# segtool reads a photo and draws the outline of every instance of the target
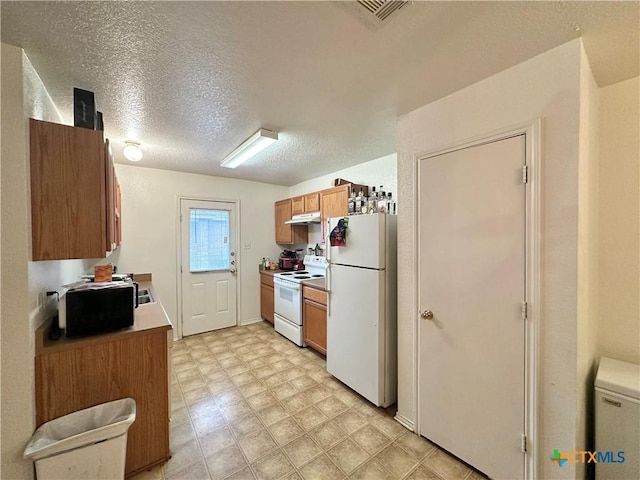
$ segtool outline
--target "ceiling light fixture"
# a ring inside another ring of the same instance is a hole
[[[222,167],[231,168],[235,168],[242,163],[252,157],[277,140],[278,140],[278,132],[268,130],[261,128],[254,134],[223,159],[220,164]]]
[[[123,152],[125,157],[132,162],[136,162],[142,159],[143,153],[140,147],[140,143],[135,141],[125,141],[125,146]]]

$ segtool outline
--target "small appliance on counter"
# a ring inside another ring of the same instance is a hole
[[[128,273],[124,274],[112,274],[112,280],[113,282],[117,282],[132,281],[133,279],[133,273]],[[80,279],[86,280],[90,282],[95,282],[95,275],[84,275],[80,277],[82,278]]]
[[[296,252],[291,250],[285,250],[280,254],[279,261],[279,268],[282,270],[294,270],[298,264],[298,258]]]
[[[114,331],[131,326],[134,322],[135,310],[138,306],[138,284],[130,280],[99,283],[95,282],[88,282],[86,278],[84,283],[75,284],[59,298],[58,313],[59,328],[65,331],[66,337],[81,337]]]

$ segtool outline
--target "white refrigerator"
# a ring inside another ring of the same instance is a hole
[[[327,369],[329,373],[377,406],[386,407],[396,402],[397,392],[397,369],[396,236],[397,216],[384,214],[348,216],[345,245],[330,247],[329,236],[326,242],[328,267],[326,274],[326,285],[328,293],[327,330]],[[329,218],[329,233],[335,228],[341,217]]]

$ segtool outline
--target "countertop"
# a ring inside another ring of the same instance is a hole
[[[285,270],[278,269],[272,270],[265,270],[259,269],[259,273],[262,274],[273,276],[275,274],[285,272]]]
[[[326,291],[326,287],[325,278],[315,278],[317,279],[303,280],[303,283],[302,281],[303,286],[314,288],[319,290]]]
[[[302,284],[309,287],[314,288],[321,290],[326,291],[325,282],[325,278],[316,278],[318,279],[303,280]],[[290,270],[285,270],[278,269],[274,270],[259,270],[260,275],[261,274],[273,276],[275,274],[285,272],[294,272]]]
[[[126,338],[127,336],[144,334],[156,330],[172,330],[172,325],[154,289],[151,281],[138,281],[139,287],[151,290],[155,303],[141,304],[135,311],[134,324],[128,328],[112,332],[79,338],[67,338],[63,335],[57,340],[50,340],[47,335],[53,319],[48,320],[36,330],[35,339],[36,355],[76,348],[81,348],[85,346]],[[137,281],[142,277],[136,275]]]

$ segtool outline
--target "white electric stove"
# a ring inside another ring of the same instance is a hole
[[[276,331],[299,346],[306,346],[303,339],[302,296],[302,285],[305,280],[324,278],[327,264],[325,257],[309,255],[304,257],[305,270],[300,271],[291,271],[274,274],[274,326]]]

